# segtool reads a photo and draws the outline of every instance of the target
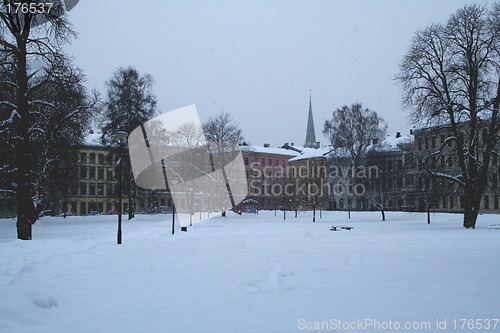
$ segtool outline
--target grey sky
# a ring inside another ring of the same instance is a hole
[[[202,120],[223,110],[232,114],[243,130],[245,138],[253,144],[270,143],[273,147],[289,141],[301,146],[305,139],[309,98],[311,88],[317,140],[326,145],[327,141],[321,132],[325,121],[337,107],[358,102],[378,112],[388,123],[390,134],[400,131],[406,133],[412,127],[407,121],[407,113],[400,106],[400,90],[392,79],[415,31],[432,23],[443,22],[459,8],[473,2],[460,0],[380,1],[326,1],[321,0],[281,1],[103,1],[82,0],[68,15],[80,37],[65,49],[75,57],[75,62],[86,72],[89,88],[95,88],[105,95],[104,83],[119,66],[134,66],[142,73],[150,73],[156,81],[154,92],[158,98],[160,111],[164,112],[191,104],[196,104]]]

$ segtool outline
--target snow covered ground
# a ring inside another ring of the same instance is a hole
[[[195,225],[186,233],[170,234],[171,215],[140,216],[130,221],[124,220],[123,245],[116,245],[116,216],[78,217],[44,217],[34,227],[32,241],[16,241],[15,220],[0,220],[0,332],[173,332],[177,333],[232,332],[286,333],[295,332],[348,332],[361,331],[382,332],[392,327],[418,332],[452,331],[472,331],[469,326],[462,330],[462,319],[480,319],[483,328],[475,331],[500,331],[500,323],[491,322],[488,330],[484,320],[500,318],[500,230],[489,229],[490,225],[500,222],[499,215],[480,215],[476,231],[461,228],[461,215],[434,214],[432,224],[428,225],[424,214],[387,212],[388,221],[380,222],[380,213],[353,213],[350,221],[345,212],[327,212],[313,224],[310,212],[301,213],[297,219],[289,211],[284,222],[282,212],[262,212],[258,215],[231,215],[226,219],[216,217]],[[353,231],[329,231],[331,225],[353,225]]]

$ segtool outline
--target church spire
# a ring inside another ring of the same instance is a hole
[[[317,144],[315,134],[314,123],[312,109],[311,94],[311,90],[310,92],[309,111],[308,116],[308,120],[306,134],[306,140],[304,146],[306,147],[313,148],[317,148]]]

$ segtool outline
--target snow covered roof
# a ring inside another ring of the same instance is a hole
[[[331,150],[331,148],[327,147],[317,148],[319,149],[311,148],[305,148],[301,147],[299,148],[302,152],[300,155],[293,158],[288,161],[296,161],[306,159],[317,158],[321,158],[326,157],[326,156]]]
[[[414,135],[403,135],[399,137],[392,136],[389,134],[380,144],[373,146],[372,150],[383,151],[396,151],[400,150],[400,145],[405,144],[410,144],[414,142]]]
[[[271,147],[257,146],[248,145],[246,146],[241,146],[241,151],[250,153],[251,152],[259,153],[272,154],[279,155],[292,156],[296,156],[301,154],[293,150],[290,150],[282,148],[275,148]]]

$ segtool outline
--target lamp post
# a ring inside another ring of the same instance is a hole
[[[119,131],[114,134],[118,139],[120,143],[120,152],[119,157],[120,155],[119,163],[120,161],[119,168],[119,193],[118,221],[117,244],[122,244],[122,209],[123,187],[123,155],[124,139],[127,137],[128,133],[123,131]]]
[[[194,189],[190,187],[189,189],[190,197],[190,202],[189,207],[190,207],[189,211],[190,217],[190,226],[192,226],[192,217],[194,213],[194,196],[193,198],[194,193],[193,191]]]
[[[172,236],[175,232],[175,216],[176,212],[175,203],[173,199],[172,192],[173,192],[171,188],[172,204],[173,208],[172,217]],[[174,179],[171,181],[175,188],[176,184],[177,186],[178,181],[175,179]]]

